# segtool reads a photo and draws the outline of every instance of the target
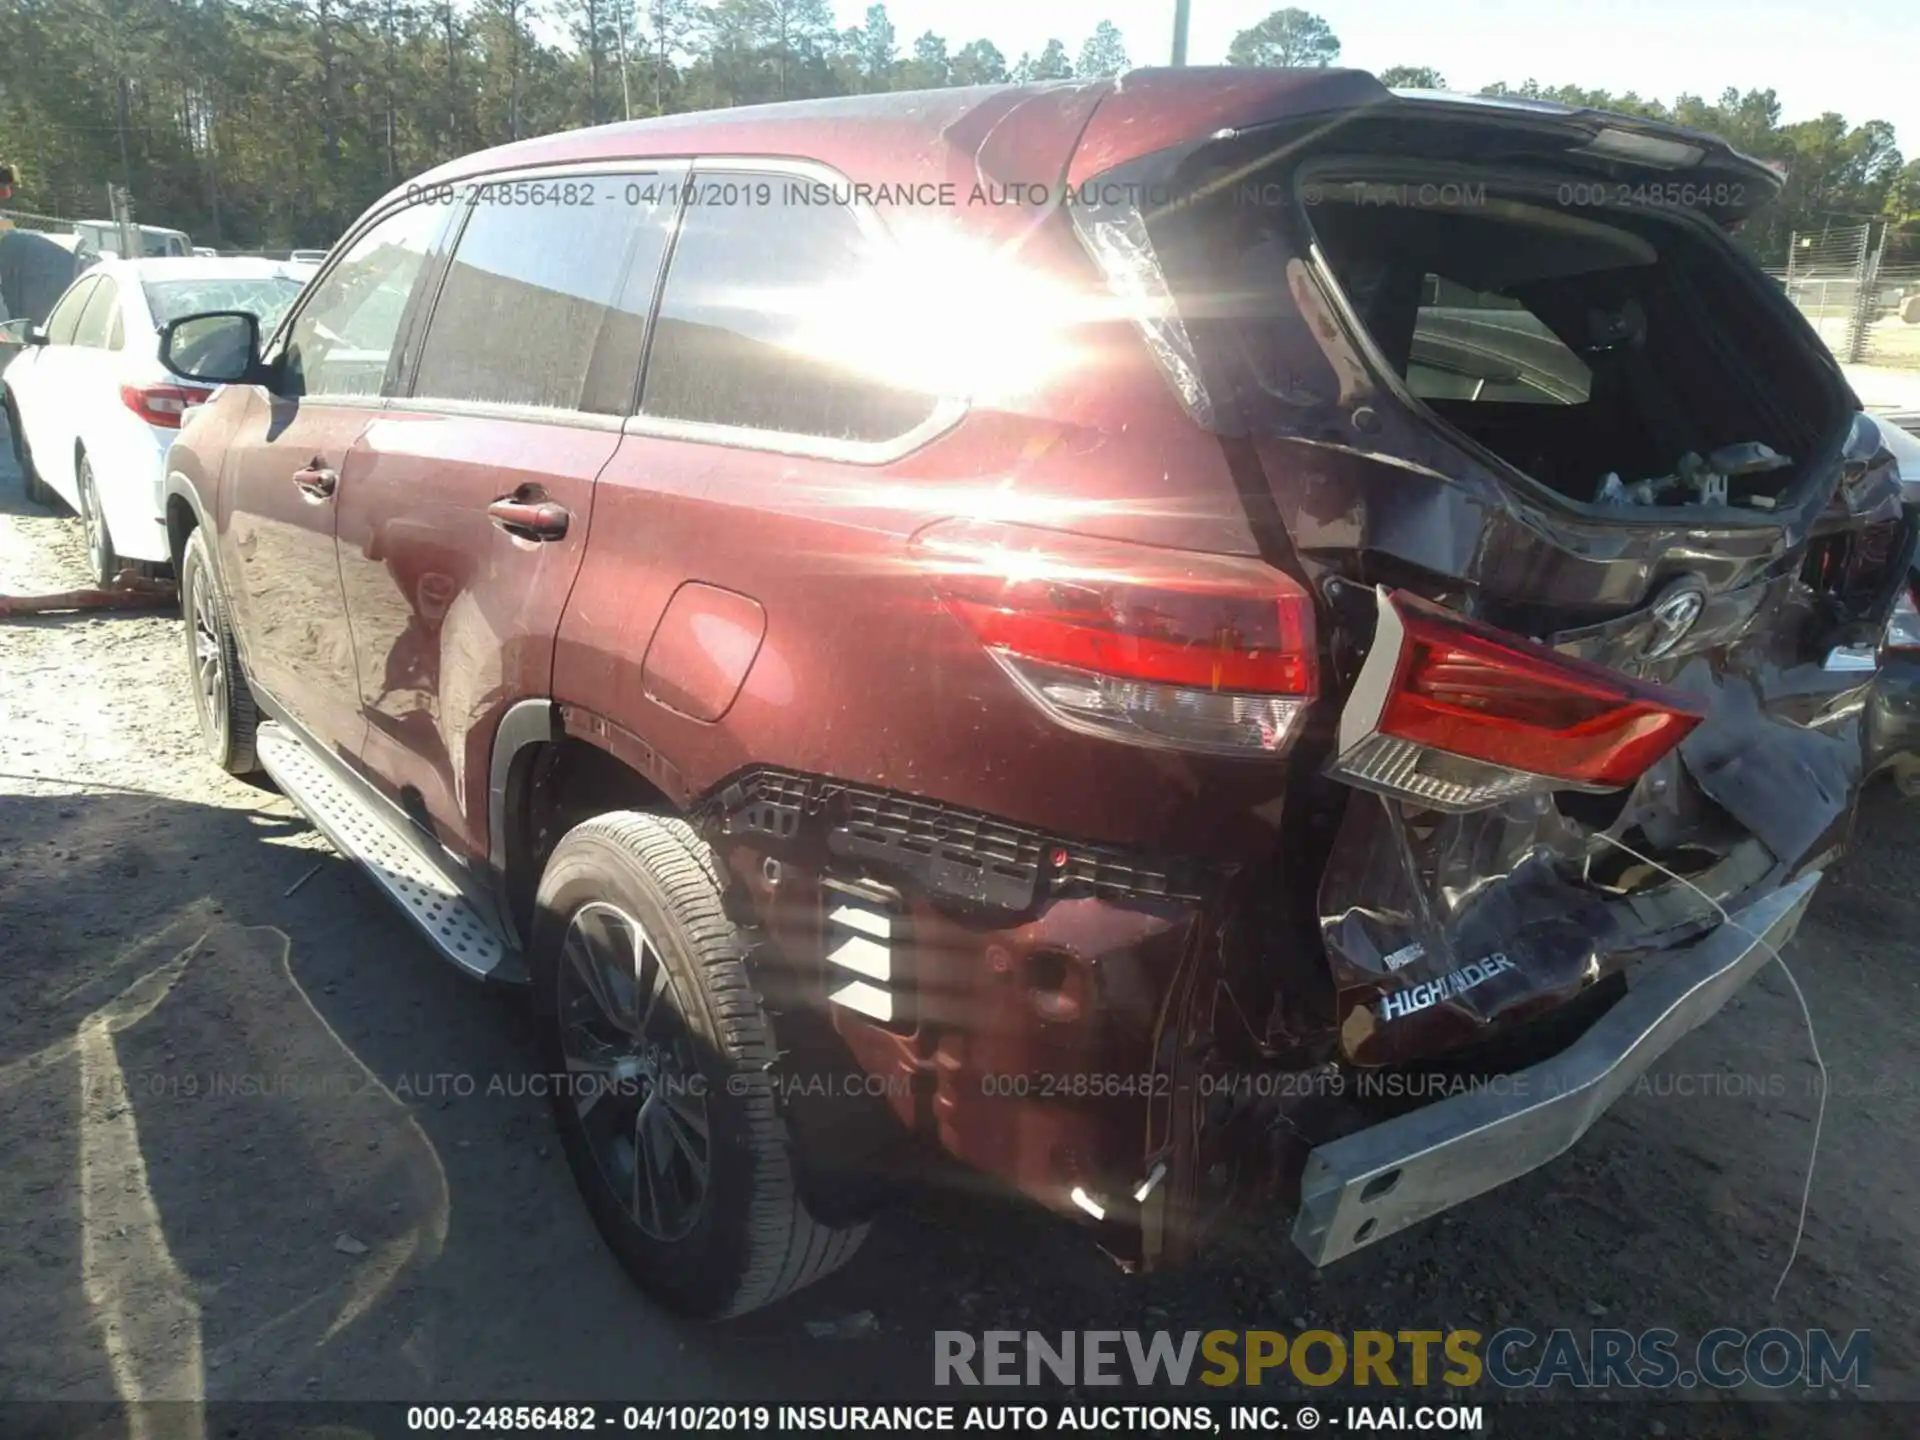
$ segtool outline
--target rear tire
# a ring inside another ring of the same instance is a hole
[[[86,534],[89,569],[96,584],[104,587],[112,584],[119,574],[121,563],[114,549],[89,458],[82,450],[76,458],[76,483],[81,515]]]
[[[836,1269],[854,1254],[868,1228],[823,1226],[809,1214],[797,1190],[793,1161],[766,1070],[778,1053],[768,1016],[745,968],[743,938],[724,913],[712,854],[687,823],[637,812],[616,812],[583,822],[559,841],[539,885],[531,957],[534,1005],[544,1066],[554,1081],[553,1106],[565,1153],[594,1222],[622,1265],[641,1287],[681,1312],[708,1318],[735,1316],[770,1303]]]
[[[239,660],[224,601],[211,568],[204,532],[196,527],[188,537],[181,564],[180,597],[192,689],[203,743],[212,759],[231,775],[245,778],[258,772],[254,740],[259,715]]]
[[[46,485],[36,468],[12,394],[5,394],[4,406],[13,456],[23,476],[25,496],[31,503],[59,513],[64,509],[54,491]]]

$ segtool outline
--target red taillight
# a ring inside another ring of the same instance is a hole
[[[913,550],[945,602],[1032,698],[1063,724],[1118,739],[1232,753],[1278,749],[1316,689],[1312,599],[1296,582],[1258,561],[1096,539],[994,522],[957,520],[938,523],[916,537]]]
[[[1683,739],[1704,715],[1698,707],[1680,695],[1472,621],[1411,595],[1380,591],[1378,632],[1342,720],[1335,773],[1358,784],[1407,796],[1441,809],[1470,810],[1518,795],[1556,788],[1617,789],[1632,782]]]
[[[139,386],[124,384],[120,388],[121,399],[126,406],[147,423],[164,428],[179,428],[187,410],[206,401],[212,391],[168,385]]]

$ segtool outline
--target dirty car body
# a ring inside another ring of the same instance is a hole
[[[1136,71],[1118,81],[857,98],[644,122],[525,142],[433,172],[408,190],[641,163],[690,166],[692,181],[800,183],[803,204],[849,205],[899,262],[870,331],[901,400],[881,441],[825,444],[767,433],[764,381],[736,412],[653,419],[663,342],[691,332],[658,301],[637,412],[600,431],[550,605],[487,594],[451,520],[408,539],[352,492],[464,423],[411,393],[405,356],[336,467],[349,607],[378,591],[399,615],[438,576],[432,623],[393,625],[447,702],[429,718],[308,717],[319,745],[395,798],[492,900],[510,965],[552,837],[608,797],[640,795],[691,820],[712,847],[790,1070],[846,1068],[886,1080],[869,1115],[789,1091],[781,1114],[809,1205],[829,1217],[869,1203],[864,1179],[903,1137],[926,1143],[1089,1225],[1129,1265],[1180,1259],[1238,1199],[1275,1192],[1303,1204],[1295,1238],[1324,1263],[1547,1160],[1783,943],[1852,823],[1872,674],[1822,663],[1880,635],[1914,542],[1887,456],[1819,340],[1726,236],[1778,181],[1715,139],[1579,110],[1394,95],[1358,72]],[[225,532],[251,523],[220,490],[219,444],[261,399],[231,385],[174,447],[180,505]],[[248,673],[300,678],[273,656],[265,590],[234,605]],[[1411,1105],[1385,1080],[1498,1074],[1530,1081]],[[532,438],[496,462],[503,491],[539,466]],[[359,685],[394,665],[360,636]],[[479,642],[515,661],[460,679]],[[709,221],[683,202],[680,246]]]
[[[1877,652],[1871,657],[1877,676],[1868,728],[1872,769],[1889,773],[1905,794],[1920,794],[1920,566],[1910,568]],[[1895,457],[1907,508],[1920,510],[1920,413],[1894,412],[1874,414],[1884,444]],[[1860,653],[1854,662],[1865,666],[1868,657]]]

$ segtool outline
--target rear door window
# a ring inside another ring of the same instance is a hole
[[[671,231],[678,189],[655,176],[624,174],[521,185],[500,181],[481,190],[451,258],[416,368],[412,392],[416,397],[626,416],[632,409],[645,342],[647,318]],[[561,194],[561,204],[521,203],[534,189]]]
[[[931,416],[935,397],[895,385],[853,362],[844,345],[848,298],[876,260],[876,240],[847,206],[796,196],[790,176],[714,172],[695,177],[667,276],[647,365],[641,412],[645,417],[841,441],[882,442],[902,437]]]
[[[108,348],[110,335],[118,310],[118,283],[110,277],[102,276],[99,280],[88,300],[86,308],[75,330],[73,343],[80,347],[103,349]]]
[[[1409,391],[1420,398],[1468,402],[1577,405],[1588,400],[1592,372],[1545,324],[1516,299],[1472,289],[1429,272],[1424,278],[1421,303],[1416,313],[1411,353],[1405,377]]]
[[[46,325],[49,341],[52,345],[68,345],[73,343],[76,330],[90,297],[99,284],[99,277],[90,277],[80,281],[67,291],[50,313]]]
[[[415,286],[426,267],[431,248],[447,218],[447,207],[418,203],[388,215],[362,234],[314,287],[290,327],[284,353],[285,386],[290,395],[354,398],[379,396],[399,341],[402,321]]]

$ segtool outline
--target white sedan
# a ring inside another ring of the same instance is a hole
[[[129,560],[161,565],[170,560],[164,521],[164,459],[188,408],[205,400],[212,391],[183,384],[159,365],[158,330],[169,320],[203,311],[245,309],[260,316],[263,339],[315,271],[310,265],[237,258],[107,259],[75,280],[0,379],[8,425],[30,498],[45,505],[56,495],[81,515],[86,525],[91,567],[98,582],[107,584]]]

